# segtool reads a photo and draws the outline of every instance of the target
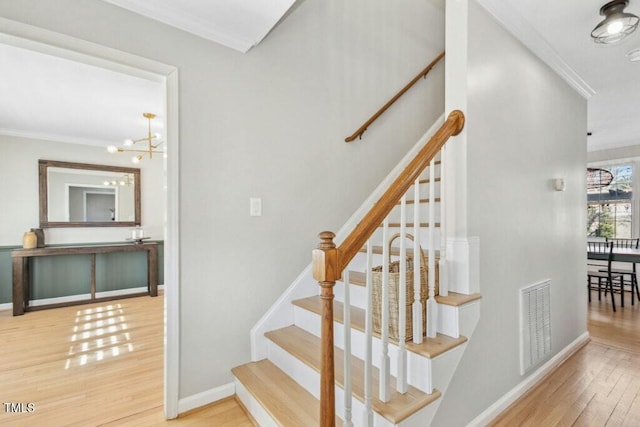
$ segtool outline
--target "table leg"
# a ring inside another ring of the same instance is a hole
[[[157,246],[149,246],[148,255],[148,284],[149,296],[153,297],[157,296],[158,280],[158,251]]]
[[[91,255],[91,273],[90,284],[91,300],[95,300],[96,296],[96,254],[94,253],[92,254]]]
[[[15,257],[12,259],[13,281],[13,315],[15,316],[24,314],[24,298],[25,294],[24,290],[25,286],[24,280],[25,276],[25,259],[22,257]]]

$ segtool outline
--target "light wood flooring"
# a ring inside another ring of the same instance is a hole
[[[491,425],[496,427],[531,426],[640,426],[640,303],[633,306],[628,305],[614,313],[606,302],[598,302],[595,298],[589,307],[588,325],[591,341],[576,353],[531,391],[498,417]]]
[[[165,422],[162,409],[163,381],[163,298],[161,294],[158,298],[145,297],[126,299],[104,303],[32,312],[14,318],[9,310],[0,312],[0,426],[141,426],[176,425],[245,427],[254,425],[235,399],[231,398],[185,414],[176,420]],[[613,313],[607,304],[593,301],[589,311],[589,329],[592,340],[539,385],[494,421],[493,426],[640,426],[640,305],[628,306]],[[7,413],[5,403],[28,403],[34,403],[34,412]]]
[[[22,316],[13,317],[10,310],[0,312],[0,410],[0,426],[143,426],[176,425],[245,427],[254,425],[233,397],[190,413],[170,422],[164,420],[162,404],[163,396],[163,294],[155,298],[145,296],[102,303],[30,312]],[[13,409],[26,411],[21,413],[8,412],[5,403],[14,404]]]

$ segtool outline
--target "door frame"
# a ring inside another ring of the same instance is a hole
[[[177,67],[55,32],[0,17],[0,43],[7,44],[40,52],[164,83],[165,91],[165,104],[167,155],[165,160],[166,182],[166,191],[165,210],[166,214],[164,252],[165,343],[164,350],[164,413],[167,420],[178,417],[179,388],[180,332],[179,314],[180,300],[179,192],[179,134],[178,71]]]

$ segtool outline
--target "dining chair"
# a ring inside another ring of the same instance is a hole
[[[619,274],[629,278],[628,282],[631,287],[631,304],[634,305],[636,295],[640,302],[640,290],[638,286],[636,263],[634,262],[628,262],[631,264],[631,268],[622,268],[615,265],[612,266],[612,273]],[[612,243],[614,250],[617,248],[640,249],[640,238],[607,238],[606,241]],[[621,283],[621,306],[624,307],[624,283]],[[607,271],[604,268],[600,271]]]
[[[612,308],[615,313],[616,310],[614,296],[614,282],[621,285],[622,290],[624,286],[624,276],[619,273],[613,273],[612,269],[613,249],[614,246],[612,242],[600,241],[588,241],[588,253],[601,254],[602,258],[606,263],[606,268],[601,268],[597,270],[587,270],[587,277],[588,299],[591,303],[591,291],[598,289],[598,300],[601,300],[602,287],[604,283],[605,291],[605,297],[608,292],[611,296]],[[594,285],[593,278],[596,281]]]

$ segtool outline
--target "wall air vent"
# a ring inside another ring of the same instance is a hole
[[[550,291],[551,282],[548,280],[520,289],[520,320],[521,366],[520,373],[523,375],[540,362],[551,352],[551,328]]]

